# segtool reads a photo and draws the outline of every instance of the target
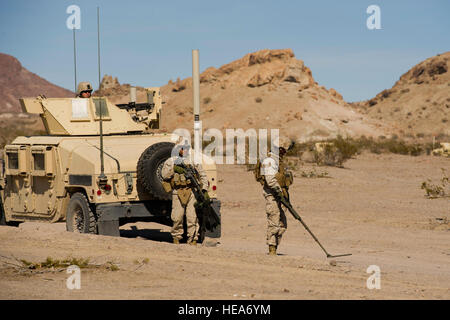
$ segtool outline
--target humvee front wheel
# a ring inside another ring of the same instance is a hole
[[[77,192],[72,195],[68,205],[66,217],[66,230],[71,232],[84,233],[88,233],[95,234],[97,229],[95,216],[90,207],[87,199],[84,194]]]

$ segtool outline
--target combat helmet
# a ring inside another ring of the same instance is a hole
[[[92,86],[90,83],[91,82],[80,82],[78,85],[77,92],[77,96],[80,96],[82,92],[84,92],[86,91],[91,93],[93,91]]]

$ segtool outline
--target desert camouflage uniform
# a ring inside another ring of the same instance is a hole
[[[171,184],[173,189],[172,194],[172,209],[171,218],[173,222],[171,233],[173,238],[180,240],[183,234],[183,220],[184,216],[186,214],[188,243],[198,240],[199,223],[194,206],[195,199],[190,188],[187,187],[185,176],[174,172],[174,165],[175,161],[179,161],[181,157],[171,157],[165,161],[161,173],[163,180],[171,180]],[[207,190],[208,182],[207,176],[201,164],[195,165],[195,167],[200,175],[199,181]],[[191,156],[183,159],[184,164],[188,164],[192,163]]]
[[[280,203],[276,201],[275,196],[282,191],[286,198],[288,196],[287,189],[283,180],[280,179],[279,175],[285,168],[283,161],[280,161],[278,155],[269,152],[269,157],[265,159],[262,163],[264,174],[264,179],[263,194],[266,201],[267,227],[267,245],[276,247],[280,244],[283,233],[287,230],[287,222],[285,213]],[[293,182],[291,180],[288,185]]]

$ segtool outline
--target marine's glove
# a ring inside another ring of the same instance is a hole
[[[280,191],[282,190],[278,191],[276,196],[280,202],[287,202],[288,200],[284,195],[282,191]]]
[[[207,190],[203,189],[202,191],[205,201],[208,202],[210,201],[210,198],[208,193]]]
[[[184,168],[180,166],[176,165],[174,165],[174,172],[178,173],[179,174],[184,174],[186,172]]]

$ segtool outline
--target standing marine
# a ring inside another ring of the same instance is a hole
[[[280,201],[283,197],[289,200],[289,195],[288,191],[289,187],[293,182],[293,176],[291,171],[289,171],[284,158],[289,148],[292,144],[290,140],[280,140],[278,148],[278,154],[269,151],[268,157],[264,159],[260,165],[255,170],[260,171],[260,173],[255,172],[257,179],[263,186],[263,194],[266,203],[267,225],[267,244],[269,247],[269,255],[276,255],[283,234],[287,228],[287,223],[286,216]]]
[[[161,171],[161,175],[164,180],[170,183],[172,191],[172,210],[171,217],[173,224],[171,232],[174,244],[179,244],[184,232],[183,225],[184,216],[186,216],[187,230],[187,244],[196,245],[198,239],[200,226],[194,205],[195,198],[189,185],[189,181],[185,176],[185,169],[180,164],[187,166],[193,165],[197,171],[199,175],[198,179],[202,187],[203,192],[207,198],[208,181],[206,173],[201,164],[194,164],[193,157],[189,151],[190,147],[186,141],[183,145],[181,138],[172,151],[173,156],[166,160]]]

